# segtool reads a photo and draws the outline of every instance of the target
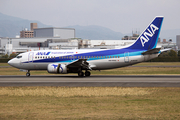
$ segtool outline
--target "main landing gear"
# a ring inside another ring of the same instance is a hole
[[[30,71],[28,70],[27,74],[26,72],[26,77],[29,77],[30,75]]]
[[[89,76],[92,74],[88,71],[85,72],[85,73],[81,71],[78,73],[78,74],[79,77],[83,77],[84,75],[88,77]]]

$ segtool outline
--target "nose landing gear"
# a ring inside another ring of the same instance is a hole
[[[26,77],[29,77],[30,75],[30,71],[28,70],[27,74],[26,72]]]

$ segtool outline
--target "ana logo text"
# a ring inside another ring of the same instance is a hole
[[[49,55],[51,53],[49,52],[39,52],[35,55]]]
[[[160,29],[159,28],[152,24],[149,26],[151,27],[147,29],[140,38],[142,46],[144,47],[144,44],[149,41],[149,37],[151,37],[155,34],[156,30]],[[148,31],[148,32],[147,33],[147,31]]]

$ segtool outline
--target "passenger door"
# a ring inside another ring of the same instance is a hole
[[[33,63],[33,61],[34,53],[32,52],[30,52],[28,56],[28,61],[29,63]]]
[[[127,63],[129,62],[129,52],[125,52],[124,55],[124,62]]]

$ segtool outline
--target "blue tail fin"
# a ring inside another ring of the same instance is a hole
[[[149,50],[155,48],[156,48],[157,43],[160,32],[161,26],[163,21],[163,17],[155,17],[155,18],[146,29],[142,33],[137,39],[135,43],[128,48],[132,49],[136,49]]]

